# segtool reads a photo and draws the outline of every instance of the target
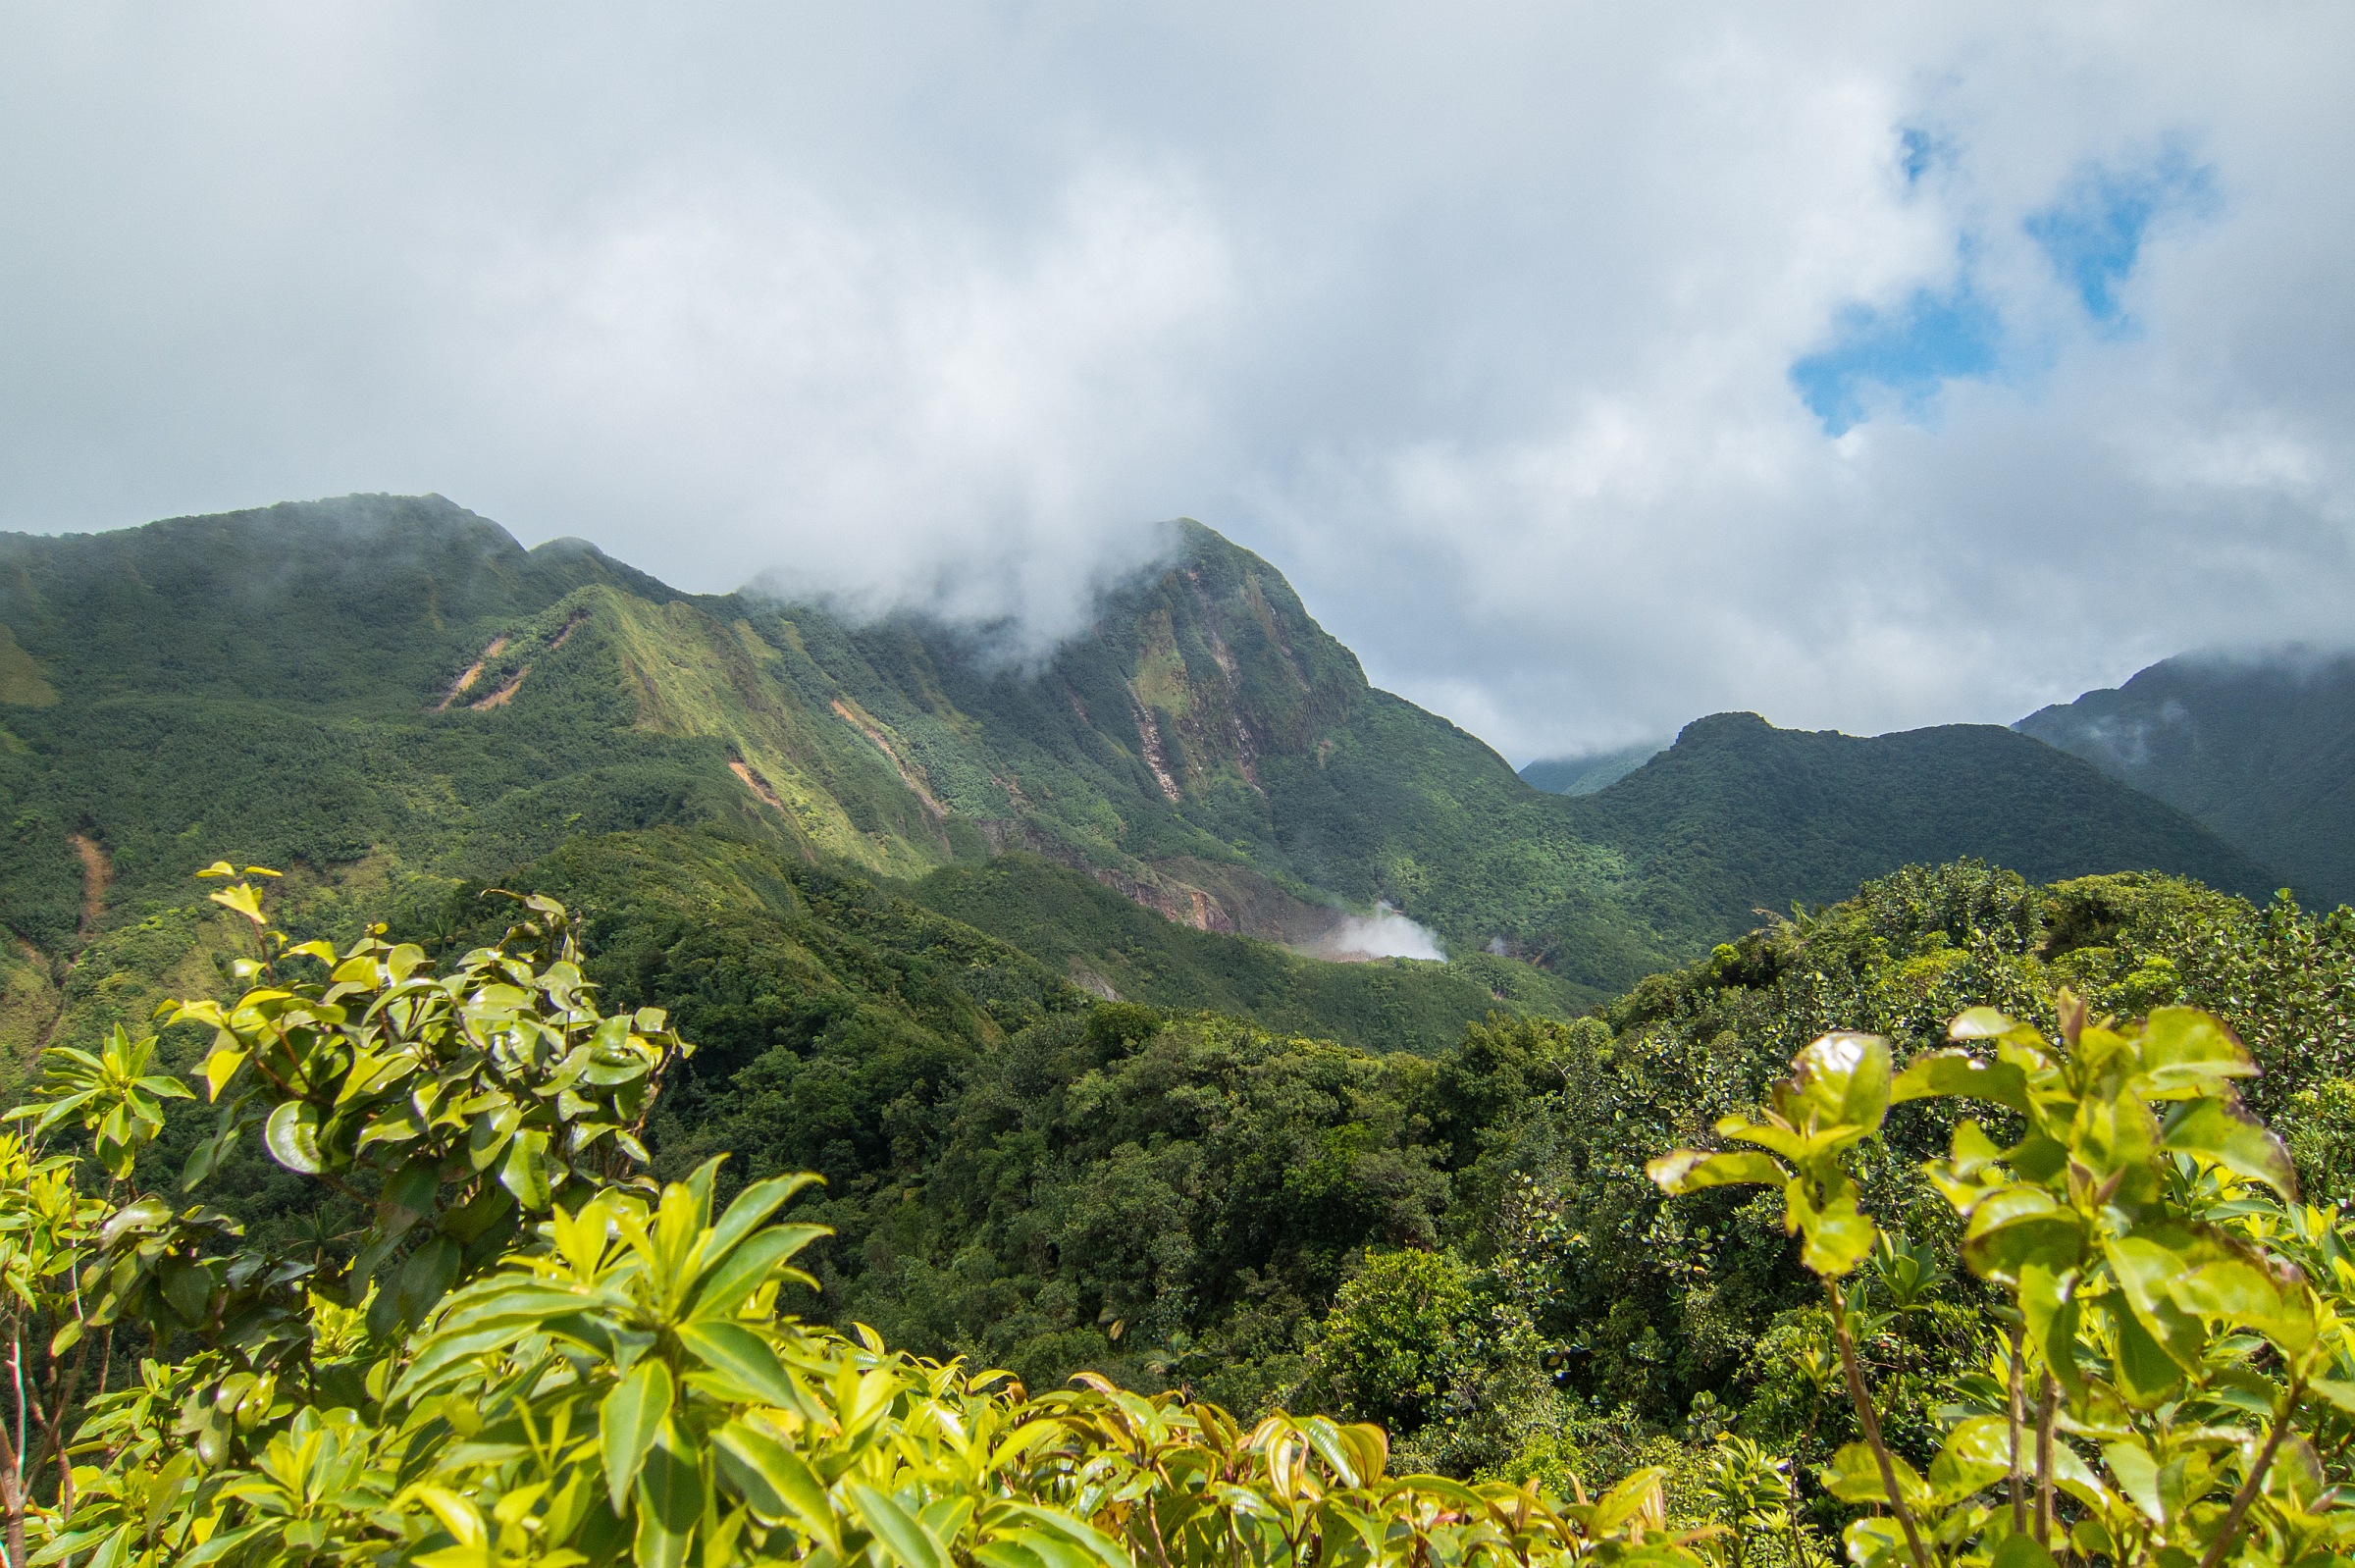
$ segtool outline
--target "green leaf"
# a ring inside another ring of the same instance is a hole
[[[2082,1398],[2082,1379],[2076,1363],[2076,1338],[2080,1310],[2074,1294],[2077,1280],[2074,1272],[2057,1272],[2039,1263],[2026,1263],[2018,1269],[2017,1300],[2025,1322],[2025,1333],[2071,1401]]]
[[[318,1143],[320,1117],[317,1108],[302,1100],[289,1100],[276,1107],[265,1124],[264,1141],[272,1156],[287,1169],[305,1175],[318,1175],[324,1170]]]
[[[2168,1287],[2218,1255],[2222,1250],[2214,1240],[2184,1226],[2163,1223],[2142,1227],[2126,1235],[2103,1239],[2103,1252],[2134,1314],[2159,1347],[2181,1369],[2195,1373],[2202,1364],[2207,1335],[2199,1320],[2176,1303]]]
[[[1963,1257],[1970,1268],[1980,1276],[2008,1281],[2018,1279],[2020,1270],[2034,1263],[2060,1276],[2079,1267],[2084,1245],[2082,1226],[2073,1212],[2061,1208],[2046,1191],[2017,1183],[1996,1191],[1974,1207],[1964,1230]]]
[[[1846,1277],[1872,1252],[1879,1234],[1873,1222],[1858,1212],[1853,1196],[1813,1213],[1803,1225],[1805,1235],[1802,1264],[1820,1277],[1831,1279]]]
[[[1974,1098],[1997,1103],[2024,1115],[2028,1111],[2026,1077],[2019,1068],[2012,1064],[1987,1061],[1960,1051],[1942,1051],[1916,1056],[1893,1081],[1890,1098],[1894,1104],[1933,1097]]]
[[[763,1404],[798,1410],[803,1406],[774,1349],[746,1324],[722,1320],[683,1322],[676,1331],[680,1343],[711,1370]]]
[[[2041,1035],[2032,1027],[2013,1019],[1991,1007],[1981,1006],[1968,1009],[1951,1020],[1948,1037],[1955,1040],[1989,1039],[2017,1041],[2041,1048],[2045,1043]]]
[[[208,899],[244,916],[258,926],[267,926],[267,919],[261,909],[255,890],[249,884],[239,884],[207,895]]]
[[[2120,1441],[2103,1444],[2102,1451],[2105,1463],[2117,1488],[2152,1524],[2165,1526],[2168,1513],[2160,1491],[2160,1467],[2155,1457],[2139,1444]]]
[[[2355,1382],[2316,1377],[2308,1385],[2310,1391],[2320,1396],[2343,1413],[2355,1415]]]
[[[834,1510],[823,1486],[802,1457],[766,1433],[741,1422],[731,1420],[713,1434],[713,1445],[720,1472],[758,1515],[774,1520],[790,1518],[820,1543],[839,1554],[841,1544]]]
[[[2215,1094],[2224,1078],[2255,1076],[2260,1071],[2252,1055],[2229,1027],[2212,1015],[2195,1008],[2172,1006],[2152,1010],[2140,1036],[2144,1067],[2163,1099],[2185,1094]]]
[[[550,1135],[544,1130],[527,1129],[514,1133],[507,1143],[506,1152],[497,1179],[526,1211],[536,1213],[546,1211],[551,1201],[546,1155]]]
[[[1646,1175],[1666,1193],[1679,1195],[1717,1186],[1750,1183],[1779,1185],[1790,1179],[1790,1173],[1769,1155],[1753,1151],[1714,1152],[1681,1149],[1651,1160],[1646,1167]]]
[[[1875,1034],[1842,1031],[1822,1036],[1798,1053],[1789,1084],[1817,1129],[1838,1125],[1858,1127],[1869,1133],[1878,1129],[1889,1108],[1892,1086],[1891,1053],[1888,1039]],[[1789,1119],[1803,1124],[1802,1116]]]
[[[706,1244],[706,1257],[715,1259],[725,1255],[795,1194],[822,1179],[812,1174],[805,1173],[769,1178],[747,1186],[730,1205],[715,1224]]]
[[[1841,1447],[1818,1477],[1827,1491],[1844,1501],[1854,1503],[1886,1503],[1889,1499],[1873,1451],[1863,1442],[1852,1442]],[[1907,1503],[1917,1508],[1928,1500],[1928,1488],[1901,1455],[1891,1454],[1891,1465]]]
[[[461,1547],[484,1548],[489,1539],[489,1533],[481,1513],[472,1502],[447,1489],[429,1485],[421,1485],[410,1490],[408,1495],[425,1505]]]
[[[2162,1281],[2162,1288],[2186,1312],[2238,1325],[2261,1326],[2283,1315],[2281,1289],[2267,1272],[2249,1260],[2227,1257]]]
[[[1845,1277],[1871,1253],[1878,1240],[1877,1227],[1858,1210],[1856,1188],[1842,1176],[1829,1201],[1817,1207],[1810,1198],[1808,1181],[1794,1177],[1785,1188],[1785,1228],[1805,1234],[1802,1264],[1825,1279]]]
[[[500,1159],[521,1122],[522,1109],[510,1101],[487,1105],[479,1102],[468,1107],[473,1117],[467,1127],[467,1148],[469,1164],[477,1172],[487,1170]],[[505,1101],[505,1096],[494,1091],[482,1098],[494,1101]]]
[[[2206,1157],[2242,1177],[2266,1183],[2287,1202],[2297,1202],[2298,1187],[2294,1166],[2283,1143],[2265,1124],[2234,1101],[2215,1098],[2197,1100],[2169,1118],[2161,1139],[2166,1148]]]
[[[450,1237],[436,1235],[419,1246],[403,1264],[390,1298],[392,1312],[398,1321],[413,1324],[422,1321],[427,1312],[448,1292],[462,1264],[462,1249]]]
[[[673,1385],[669,1368],[656,1359],[645,1359],[615,1385],[600,1404],[601,1447],[609,1498],[617,1515],[621,1512],[673,1401]]]
[[[218,1101],[224,1088],[250,1054],[246,1051],[228,1048],[214,1050],[206,1059],[203,1068],[210,1099]]]
[[[2031,1535],[2024,1534],[2008,1535],[1996,1545],[1991,1561],[1991,1568],[2057,1568],[2055,1559],[2048,1548],[2038,1543]]]
[[[1596,1501],[1591,1527],[1597,1533],[1613,1530],[1642,1511],[1661,1488],[1667,1472],[1663,1467],[1653,1466],[1639,1469],[1630,1473]]]
[[[1972,1495],[2008,1474],[2010,1466],[2008,1422],[2002,1417],[1984,1416],[1965,1419],[1950,1432],[1938,1454],[1934,1456],[1926,1479],[1934,1504],[1948,1507]]]
[[[2116,1386],[2128,1403],[2140,1409],[2151,1409],[2166,1401],[2181,1384],[2181,1373],[2164,1345],[2144,1327],[2139,1317],[2117,1296],[2104,1297],[2099,1304],[2105,1308],[2113,1327],[2117,1349],[2114,1366]]]
[[[907,1568],[954,1568],[945,1548],[920,1522],[892,1497],[874,1488],[851,1482],[844,1490],[856,1504],[862,1520],[893,1556]]]
[[[645,1457],[637,1485],[638,1519],[634,1544],[634,1568],[680,1568],[685,1563],[694,1529],[705,1514],[701,1472],[673,1428],[665,1420],[661,1430],[661,1438]]]
[[[214,1282],[211,1274],[204,1267],[174,1257],[166,1257],[159,1270],[163,1294],[174,1310],[190,1326],[200,1326],[206,1322]]]
[[[981,1542],[971,1549],[972,1558],[986,1568],[1053,1568],[1046,1557],[1031,1548],[1022,1537],[1007,1537]]]
[[[1043,1568],[1091,1568],[1092,1560],[1086,1552],[1057,1535],[1040,1529],[1033,1528],[1023,1531],[1017,1539],[1020,1548]],[[1273,1510],[1257,1492],[1245,1488],[1228,1488],[1229,1499],[1238,1510],[1247,1511],[1253,1503],[1268,1517],[1274,1517]]]
[[[1112,1540],[1083,1520],[1056,1509],[1017,1503],[1012,1511],[1078,1546],[1104,1568],[1130,1568],[1131,1559]]]
[[[126,1205],[109,1217],[100,1229],[99,1242],[102,1249],[111,1249],[125,1232],[150,1232],[169,1223],[173,1216],[170,1206],[159,1197],[147,1196]]]
[[[712,1318],[731,1314],[782,1265],[813,1240],[832,1233],[827,1227],[809,1225],[778,1225],[759,1231],[733,1250],[701,1280],[689,1313],[696,1318]]]
[[[433,1208],[441,1185],[435,1161],[420,1158],[405,1163],[380,1191],[376,1210],[378,1229],[388,1237],[402,1234]]]

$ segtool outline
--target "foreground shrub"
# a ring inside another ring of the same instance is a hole
[[[1821,1480],[1834,1498],[1873,1510],[1847,1526],[1846,1547],[1858,1568],[2039,1567],[2066,1557],[2179,1568],[2341,1561],[2355,1542],[2355,1510],[2341,1503],[2355,1409],[2355,1250],[2343,1217],[2302,1204],[2288,1148],[2242,1105],[2235,1083],[2257,1074],[2253,1056],[2219,1019],[2189,1007],[2159,1008],[2135,1026],[2091,1019],[2081,1001],[2062,994],[2058,1040],[1988,1008],[1968,1010],[1950,1028],[1962,1049],[1923,1053],[1896,1073],[1886,1038],[1835,1033],[1808,1045],[1755,1114],[1725,1117],[1716,1128],[1734,1149],[1678,1151],[1652,1162],[1651,1176],[1672,1193],[1752,1182],[1778,1187],[1805,1265],[1819,1278],[1862,1439],[1840,1448]],[[2006,1299],[2007,1348],[1944,1414],[1945,1431],[1927,1465],[1912,1465],[1891,1440],[1857,1363],[1859,1291],[1842,1283],[1891,1240],[1861,1208],[1852,1162],[1879,1135],[1894,1103],[1948,1097],[1982,1102],[1992,1121],[1962,1120],[1925,1177],[1962,1223],[1962,1260]]]
[[[1035,1396],[1006,1376],[892,1353],[872,1334],[809,1327],[785,1309],[810,1281],[792,1260],[824,1229],[781,1217],[810,1175],[762,1179],[716,1205],[717,1159],[667,1186],[647,1178],[641,1131],[666,1070],[689,1049],[657,1011],[603,1017],[584,980],[567,912],[537,898],[502,941],[433,973],[420,950],[369,936],[345,951],[273,930],[251,874],[214,896],[252,924],[257,945],[236,1003],[185,1002],[170,1018],[214,1031],[202,1072],[217,1120],[171,1190],[146,1176],[167,1102],[191,1091],[151,1068],[157,1042],[118,1033],[103,1053],[52,1052],[23,1138],[0,1138],[0,1264],[22,1389],[0,1455],[8,1561],[87,1565],[423,1564],[423,1568],[793,1563],[918,1568],[1129,1568],[1133,1564],[1700,1562],[1703,1536],[1668,1531],[1658,1472],[1637,1472],[1599,1498],[1549,1499],[1536,1487],[1390,1476],[1381,1428],[1274,1414],[1246,1432],[1217,1406],[1124,1392],[1099,1379]],[[186,1200],[243,1140],[366,1216],[346,1245],[283,1255],[249,1243],[230,1217]],[[130,1386],[106,1388],[119,1339],[150,1348]],[[76,1151],[43,1155],[34,1144],[56,1133]]]

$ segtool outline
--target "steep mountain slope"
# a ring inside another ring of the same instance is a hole
[[[2044,882],[2125,868],[2162,867],[2245,896],[2262,899],[2273,885],[2268,870],[2172,808],[2110,780],[2086,762],[1997,725],[1951,725],[1874,737],[1776,729],[1754,714],[1728,712],[1695,721],[1670,749],[1623,781],[1580,803],[1591,831],[1643,857],[1655,923],[1729,928],[1753,922],[1754,912],[1837,900],[1890,867],[1976,857]]]
[[[2027,740],[1852,742],[1709,721],[1611,790],[1575,800],[1534,791],[1476,737],[1368,684],[1355,657],[1321,629],[1273,566],[1197,524],[1181,525],[1177,559],[1108,595],[1095,625],[1037,667],[1013,663],[984,638],[908,616],[855,626],[815,605],[679,594],[574,542],[525,550],[496,526],[440,498],[353,497],[75,538],[0,537],[0,787],[15,808],[0,843],[0,917],[14,934],[0,1019],[54,1009],[64,965],[187,904],[187,873],[221,855],[302,870],[320,898],[401,903],[531,862],[583,836],[686,827],[868,876],[915,878],[1020,847],[1201,930],[1308,942],[1382,899],[1439,932],[1456,955],[1502,955],[1466,981],[1509,997],[1594,999],[1752,924],[1753,907],[1833,898],[1905,862],[1979,854],[2044,875],[2124,867],[2172,869],[2253,890],[2268,880],[2184,819]],[[1115,952],[1113,906],[1049,939],[1036,872],[960,884],[963,917],[1047,943],[1055,966]],[[990,915],[976,888],[1011,901]]]
[[[2175,657],[2142,670],[2119,689],[2089,692],[2072,704],[2052,706],[2017,722],[2015,728],[2084,758],[2108,774],[2185,810],[2314,899],[2331,904],[2355,902],[2355,654],[2318,655],[2287,653],[2264,659]]]
[[[1036,841],[1125,892],[1198,925],[1312,935],[1339,917],[1325,894],[1289,891],[1173,809],[1154,769],[1199,788],[1221,763],[1194,731],[1205,707],[1170,671],[1178,630],[1142,608],[1136,684],[1170,715],[1125,703],[1132,678],[1107,658],[1070,657],[1056,687],[1009,674],[964,638],[906,622],[852,629],[817,610],[740,599],[689,600],[573,542],[524,551],[501,530],[439,498],[358,497],[66,539],[0,537],[0,631],[7,633],[0,786],[13,808],[0,840],[0,1039],[21,1051],[139,1014],[133,1003],[176,985],[204,990],[216,979],[187,875],[220,855],[295,870],[288,889],[323,923],[436,906],[450,887],[517,872],[566,842],[669,825],[741,839],[754,863],[781,855],[890,876],[986,857],[998,844]],[[1188,950],[1199,974],[1240,963],[1253,983],[1214,999],[1239,1016],[1386,1048],[1432,1048],[1511,994],[1529,993],[1559,1009],[1593,1001],[1520,966],[1478,957],[1467,974],[1429,965],[1377,976],[1263,949],[1239,959],[1207,934]],[[1082,723],[1080,691],[1135,727],[1110,737]],[[1078,908],[1064,922],[1087,952],[1108,953],[1114,930],[1087,932]],[[1284,687],[1251,709],[1253,724],[1282,723]],[[959,711],[943,683],[970,696],[988,723]],[[1129,843],[1162,849],[1161,867],[1122,850]],[[1167,985],[1145,987],[1167,1005],[1196,1006]]]

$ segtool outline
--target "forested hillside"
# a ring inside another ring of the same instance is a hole
[[[2139,671],[2120,689],[2089,692],[2071,704],[2045,707],[2015,726],[2192,815],[2317,902],[2355,902],[2355,655],[2289,652],[2262,657],[2183,656]]]
[[[330,906],[394,907],[507,873],[585,836],[676,826],[865,876],[912,881],[1020,847],[1200,930],[1310,943],[1383,900],[1438,933],[1460,967],[1443,980],[1392,968],[1337,979],[1303,962],[1120,934],[1130,917],[1102,899],[1038,917],[1039,870],[937,883],[962,918],[1040,948],[1066,979],[1168,1000],[1225,974],[1200,1000],[1335,1036],[1432,1041],[1482,997],[1559,1012],[1585,1006],[1755,922],[1754,909],[1827,900],[1906,862],[1986,854],[2048,875],[2157,867],[2255,893],[2269,878],[2180,817],[2023,740],[2000,758],[1959,731],[1858,744],[1712,719],[1611,790],[1575,800],[1534,791],[1474,736],[1367,684],[1355,657],[1319,628],[1276,570],[1207,529],[1184,524],[1178,560],[1109,594],[1096,624],[1038,668],[1010,664],[973,634],[906,616],[864,624],[753,596],[685,598],[573,541],[524,550],[499,528],[438,497],[352,497],[87,536],[1,536],[0,786],[13,806],[0,846],[0,918],[11,930],[0,1020],[20,1054],[93,989],[119,951],[168,947],[188,873],[222,853],[291,869]]]
[[[2268,869],[2164,803],[2117,785],[2080,760],[1996,725],[1954,725],[1870,737],[1776,729],[1755,715],[1736,712],[1697,720],[1668,750],[1618,783],[1580,803],[1591,831],[1607,842],[1643,847],[1650,898],[1689,901],[1652,915],[1659,925],[1739,929],[1794,901],[1830,902],[1898,864],[1938,862],[1967,853],[2043,882],[2120,868],[2166,868],[2226,891],[2262,899],[2276,883]]]

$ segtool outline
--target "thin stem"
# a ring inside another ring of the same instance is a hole
[[[1884,1441],[1876,1413],[1863,1384],[1846,1320],[1845,1302],[1834,1280],[1825,1280],[1825,1288],[1832,1304],[1833,1322],[1847,1385],[1867,1443],[1876,1460],[1884,1489],[1906,1537],[1916,1568],[1932,1568],[1911,1512],[1900,1489],[1892,1460]]]
[[[2035,1537],[2038,1543],[2049,1548],[2054,1507],[2053,1437],[2057,1403],[2057,1384],[2048,1370],[2042,1376],[2036,1441],[2037,1490]]]
[[[25,1535],[25,1499],[22,1482],[21,1451],[10,1445],[5,1422],[0,1422],[0,1510],[4,1510],[4,1544],[8,1568],[25,1568],[26,1553]]]
[[[2025,1497],[2020,1460],[2024,1403],[2022,1343],[2024,1328],[2015,1328],[2011,1339],[2011,1353],[2009,1374],[2008,1447],[2009,1475],[2008,1482],[2013,1534],[2023,1534],[2026,1528]]]
[[[49,1381],[49,1400],[35,1403],[34,1414],[40,1423],[43,1438],[40,1457],[31,1468],[36,1469],[53,1457],[60,1475],[59,1513],[61,1520],[70,1519],[77,1504],[71,1454],[66,1440],[65,1424],[88,1358],[90,1343],[86,1336],[78,1341],[75,1361],[62,1372],[52,1363]]]
[[[2201,1560],[2200,1568],[2218,1568],[2241,1528],[2246,1514],[2289,1428],[2289,1420],[2303,1391],[2304,1380],[2301,1376],[2292,1380],[2285,1398],[2267,1440],[2236,1492],[2220,1531]]]
[[[23,1358],[23,1333],[21,1322],[12,1334],[11,1355],[12,1380],[16,1404],[15,1423],[15,1439],[11,1465],[17,1469],[16,1482],[21,1492],[24,1485],[23,1464],[26,1448],[26,1417]]]

